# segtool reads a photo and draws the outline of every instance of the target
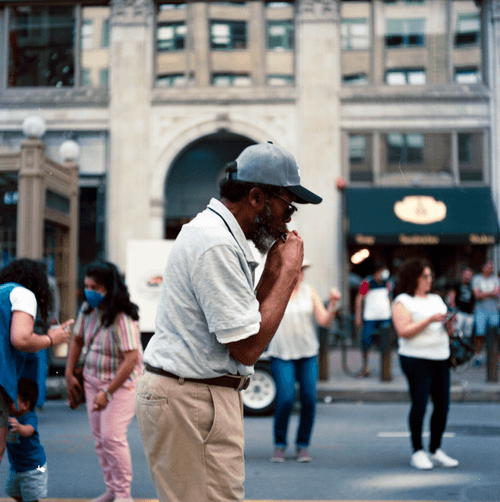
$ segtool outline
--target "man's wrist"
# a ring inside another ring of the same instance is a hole
[[[110,402],[111,402],[113,398],[111,393],[110,393],[108,389],[104,389],[103,391],[109,403]]]

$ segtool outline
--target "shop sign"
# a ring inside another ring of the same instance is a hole
[[[440,241],[439,236],[429,235],[413,235],[399,234],[399,243],[406,245],[438,245]]]
[[[374,245],[376,241],[376,240],[375,236],[356,234],[355,236],[355,240],[357,244],[366,245]]]
[[[439,222],[445,219],[447,212],[447,208],[444,202],[438,201],[431,196],[412,196],[405,196],[402,201],[397,201],[394,206],[394,212],[398,218],[403,221],[421,225],[425,225]]]
[[[483,234],[476,234],[472,233],[474,234],[469,234],[469,241],[471,244],[482,245],[490,245],[495,244],[495,237],[491,235]]]

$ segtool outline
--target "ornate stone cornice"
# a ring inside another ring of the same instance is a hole
[[[340,0],[298,0],[299,14],[299,22],[340,22]]]
[[[111,16],[111,22],[113,25],[124,24],[129,25],[146,24],[152,21],[154,10],[154,5],[153,0],[111,0],[112,13]]]

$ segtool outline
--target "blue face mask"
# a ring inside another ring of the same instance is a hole
[[[91,308],[95,308],[99,306],[101,304],[105,297],[106,296],[96,291],[86,289],[85,291],[84,291],[87,302]]]

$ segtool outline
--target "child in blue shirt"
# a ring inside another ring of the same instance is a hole
[[[9,475],[6,486],[6,493],[18,502],[36,502],[40,499],[47,497],[48,474],[46,468],[46,457],[44,449],[40,442],[37,429],[38,421],[37,416],[34,411],[38,396],[38,386],[33,380],[26,378],[21,378],[18,383],[18,390],[17,409],[13,401],[9,401],[9,421],[7,441],[7,449],[10,466]]]

